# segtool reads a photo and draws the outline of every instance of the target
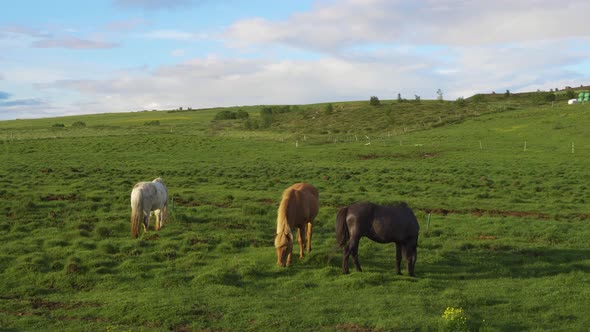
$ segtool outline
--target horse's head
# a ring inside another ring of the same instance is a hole
[[[289,263],[288,260],[289,256],[292,252],[293,242],[293,235],[290,233],[281,232],[277,234],[276,233],[274,242],[275,246],[277,255],[277,266],[283,267]]]

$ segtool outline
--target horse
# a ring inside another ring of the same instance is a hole
[[[389,243],[394,242],[396,246],[396,264],[397,274],[401,275],[401,260],[403,255],[406,261],[406,268],[410,276],[415,277],[414,269],[417,258],[417,247],[419,228],[417,220],[412,210],[403,202],[394,206],[382,206],[367,202],[359,202],[339,209],[337,213],[336,224],[336,235],[338,243],[343,250],[342,270],[344,274],[349,274],[348,259],[351,254],[357,270],[362,271],[358,258],[358,248],[360,239],[364,236],[378,243]]]
[[[319,206],[319,195],[317,189],[312,185],[305,183],[296,183],[285,190],[282,195],[282,199],[277,212],[277,225],[274,242],[277,255],[277,264],[280,268],[291,264],[291,259],[293,247],[293,238],[292,229],[297,227],[297,238],[300,249],[299,259],[303,259],[303,243],[306,238],[306,250],[308,254],[311,250],[311,243],[313,222],[318,212]]]
[[[132,238],[137,238],[140,231],[140,223],[143,223],[144,233],[148,231],[152,211],[156,216],[155,229],[157,231],[163,226],[167,217],[168,209],[168,191],[161,178],[157,178],[150,182],[140,182],[135,185],[131,193],[131,206],[132,210],[131,219],[131,232]]]

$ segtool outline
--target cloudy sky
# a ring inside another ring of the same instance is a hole
[[[332,101],[367,100],[372,96],[394,100],[399,92],[405,98],[434,99],[439,88],[447,101],[481,92],[546,90],[590,83],[590,31],[588,27],[590,2],[583,0],[481,0],[93,0],[83,1],[75,0],[0,0],[0,120],[139,110],[269,104],[301,104]]]

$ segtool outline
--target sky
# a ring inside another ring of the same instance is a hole
[[[269,104],[301,104],[361,100],[376,96],[380,99],[413,98],[435,99],[440,88],[446,101],[469,97],[476,93],[537,91],[590,84],[590,2],[583,0],[481,0],[92,0],[0,0],[0,120],[163,109],[220,107]]]

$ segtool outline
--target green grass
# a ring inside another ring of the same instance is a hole
[[[464,308],[468,330],[495,331],[518,330],[585,330],[589,323],[590,251],[588,247],[590,141],[586,133],[590,123],[588,105],[539,104],[520,97],[509,99],[494,97],[498,100],[471,102],[460,108],[453,102],[407,102],[383,101],[381,106],[369,109],[366,102],[334,103],[333,114],[323,114],[326,105],[301,105],[277,114],[271,126],[263,130],[244,130],[241,121],[212,121],[219,109],[180,112],[142,112],[0,122],[0,323],[1,330],[104,330],[108,331],[173,330],[267,330],[360,331],[371,330],[445,330],[442,314],[447,307]],[[336,208],[360,200],[384,203],[404,200],[415,210],[421,226],[415,279],[394,274],[394,248],[362,239],[359,255],[364,271],[341,275],[341,251],[336,245],[334,230]],[[288,268],[277,268],[273,242],[277,208],[282,190],[298,180],[313,183],[320,191],[320,212],[316,220],[311,254]],[[162,176],[175,202],[169,225],[138,240],[131,240],[129,226],[129,194],[134,183]],[[234,108],[248,111],[255,120],[262,106]],[[88,124],[83,128],[70,127],[76,120]],[[53,128],[54,123],[64,123],[66,128]],[[159,126],[143,125],[158,120]]]

